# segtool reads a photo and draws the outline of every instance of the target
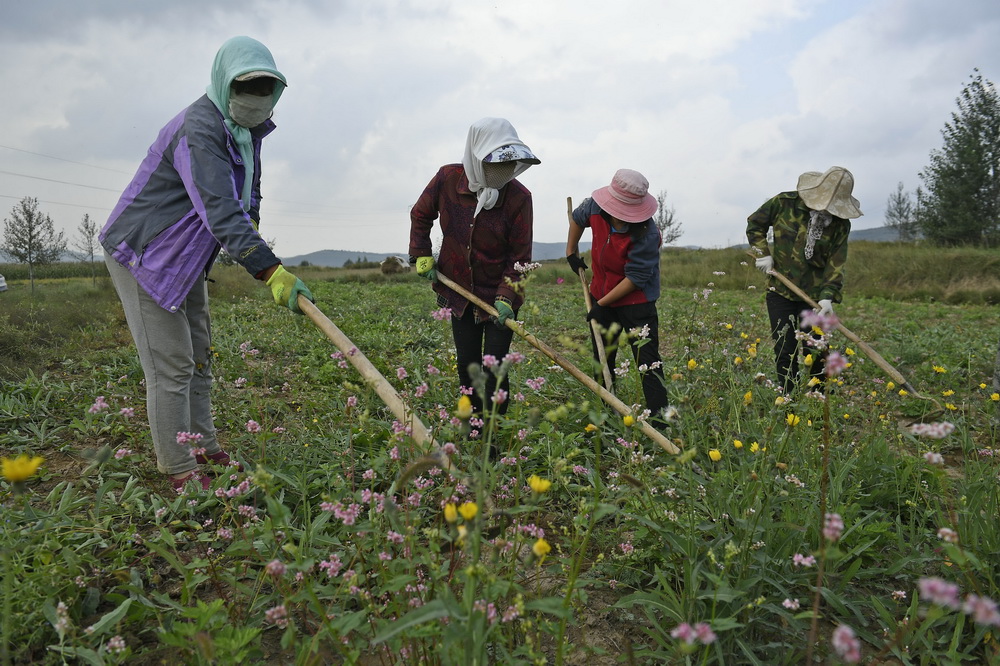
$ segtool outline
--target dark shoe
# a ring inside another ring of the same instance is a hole
[[[210,489],[211,479],[208,477],[201,474],[197,471],[193,471],[183,477],[179,478],[171,478],[171,483],[174,489],[179,493],[183,492],[187,483],[193,481],[199,483],[202,489],[206,491]]]
[[[238,471],[243,471],[243,466],[238,462],[233,462],[228,453],[220,450],[219,452],[212,454],[199,454],[195,456],[195,459],[198,464],[208,464],[212,463],[224,466],[232,466],[236,467]]]

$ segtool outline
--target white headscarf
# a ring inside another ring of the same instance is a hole
[[[514,128],[507,120],[499,118],[483,118],[470,127],[462,162],[469,182],[469,190],[477,194],[477,206],[474,217],[483,209],[489,210],[494,206],[499,196],[498,190],[532,165],[541,163],[520,140]],[[484,160],[491,163],[516,162],[507,179],[502,183],[492,183],[488,185],[484,169]]]

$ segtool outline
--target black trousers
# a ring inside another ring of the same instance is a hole
[[[477,365],[481,370],[483,355],[492,355],[500,362],[508,354],[514,332],[506,327],[500,328],[490,320],[476,321],[474,307],[470,304],[461,318],[452,317],[451,321],[454,340],[456,347],[457,367],[460,384],[464,387],[473,387],[472,375],[469,370],[469,365]],[[486,368],[485,398],[487,402],[486,412],[492,411],[492,399],[497,387],[497,378],[490,370]],[[483,397],[474,391],[470,397],[476,414],[482,415],[484,411]],[[509,376],[505,375],[500,383],[500,388],[509,393]],[[509,399],[497,406],[497,414],[505,414],[509,403]]]
[[[615,307],[609,307],[605,311],[609,313],[609,319],[597,322],[606,329],[617,322],[626,332],[634,328],[649,327],[649,335],[645,340],[631,339],[630,346],[637,366],[645,365],[648,369],[641,374],[643,392],[647,408],[651,413],[651,420],[656,421],[668,404],[668,400],[659,348],[658,333],[658,316],[655,302]],[[617,351],[617,345],[606,348],[608,368],[614,381],[615,375],[614,370]],[[591,336],[595,367],[599,367],[599,358],[596,340]],[[597,375],[596,380],[603,384],[602,378]]]
[[[774,347],[776,369],[778,382],[786,394],[791,392],[797,385],[799,376],[798,349],[799,342],[796,338],[796,332],[801,330],[801,312],[812,309],[805,301],[789,299],[774,292],[770,292],[765,296]],[[810,368],[811,376],[823,380],[824,374],[826,353],[816,350],[811,352],[814,360]]]

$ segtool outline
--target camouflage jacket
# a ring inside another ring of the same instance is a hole
[[[795,191],[781,193],[766,202],[748,218],[746,234],[752,251],[759,256],[774,255],[774,269],[780,272],[816,301],[827,299],[837,303],[841,302],[845,263],[847,259],[850,221],[835,216],[815,245],[812,259],[806,259],[804,254],[810,211]],[[768,284],[777,293],[792,300],[802,300],[776,278],[771,276]],[[773,251],[769,250],[767,242],[768,230],[773,226]]]

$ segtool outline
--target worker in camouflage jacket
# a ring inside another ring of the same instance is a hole
[[[795,191],[783,192],[771,198],[748,218],[746,233],[751,249],[757,256],[756,267],[767,275],[773,270],[781,273],[819,304],[820,315],[833,315],[833,304],[841,302],[851,220],[862,215],[858,201],[852,195],[854,181],[851,172],[841,167],[832,167],[824,173],[807,172],[800,175]],[[797,337],[803,312],[810,309],[809,304],[771,274],[766,301],[775,349],[776,368],[779,385],[788,394],[795,386],[798,378]],[[816,352],[810,373],[821,380],[824,368],[824,354]],[[768,247],[768,230],[773,230],[773,249]]]

